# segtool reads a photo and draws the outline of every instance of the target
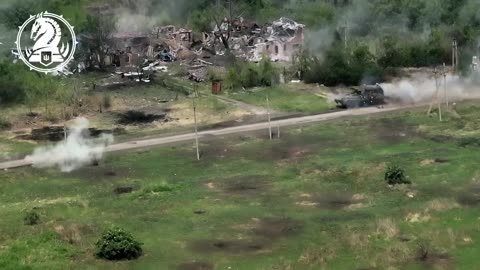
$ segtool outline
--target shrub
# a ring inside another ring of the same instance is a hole
[[[411,183],[407,178],[403,169],[395,165],[388,167],[385,174],[385,181],[390,185],[408,184],[412,184]]]
[[[40,216],[35,210],[31,210],[26,213],[24,217],[24,223],[25,225],[29,225],[31,226],[36,225],[40,223]]]
[[[120,228],[116,227],[112,227],[104,232],[101,238],[97,241],[96,246],[96,253],[97,257],[109,260],[129,260],[136,259],[141,256],[143,252],[141,247],[142,243],[138,242],[130,233]]]
[[[247,88],[267,86],[272,86],[272,79],[274,79],[278,73],[278,71],[272,63],[269,58],[263,58],[259,64],[252,63],[238,62],[232,67],[228,71],[226,77],[226,88],[234,90],[238,90],[242,88]]]

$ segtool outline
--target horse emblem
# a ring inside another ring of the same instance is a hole
[[[73,58],[74,53],[77,42],[75,38],[75,34],[71,25],[61,16],[51,13],[45,12],[30,17],[21,27],[17,39],[17,49],[23,62],[33,70],[47,73],[60,70],[66,66]],[[26,39],[22,35],[26,27],[32,25],[28,43],[34,45],[30,47],[27,46],[22,50],[21,42]],[[62,35],[62,30],[66,30],[71,38],[66,37],[69,35]]]

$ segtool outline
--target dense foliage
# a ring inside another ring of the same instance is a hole
[[[394,165],[388,167],[385,173],[385,181],[390,185],[411,184],[411,183],[407,178],[403,169],[398,166]]]
[[[141,256],[143,252],[141,247],[142,243],[138,242],[130,233],[120,228],[114,227],[105,231],[100,239],[97,241],[96,246],[97,247],[96,254],[99,258],[110,260],[130,260],[135,259]]]
[[[262,86],[271,86],[275,79],[278,75],[278,71],[272,63],[270,59],[264,57],[257,65],[256,63],[236,62],[228,71],[226,77],[226,87],[232,90],[236,90]]]
[[[33,210],[26,212],[24,218],[24,223],[25,225],[29,225],[31,226],[39,224],[40,220],[40,216],[38,212],[34,210]]]

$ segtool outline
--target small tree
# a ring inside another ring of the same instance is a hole
[[[104,232],[101,238],[97,241],[96,246],[96,255],[100,258],[111,260],[131,260],[136,259],[141,256],[143,252],[141,247],[142,243],[138,242],[130,233],[120,228],[116,227],[112,227]]]
[[[409,184],[411,184],[411,183],[407,178],[405,174],[404,170],[396,165],[392,165],[387,168],[385,175],[385,182],[386,180],[389,185]]]
[[[30,225],[30,226],[39,224],[40,220],[40,215],[35,210],[31,210],[26,213],[24,217],[24,224],[26,225]]]

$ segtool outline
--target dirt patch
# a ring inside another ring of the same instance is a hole
[[[416,261],[426,266],[435,268],[436,269],[453,269],[453,260],[451,256],[447,254],[439,254],[430,252],[427,248],[421,246],[417,252]]]
[[[79,243],[82,239],[82,235],[93,232],[92,231],[92,230],[89,226],[85,225],[74,224],[70,225],[65,226],[61,225],[55,225],[54,227],[54,231],[59,235],[62,240],[70,244],[74,244]]]
[[[417,136],[418,134],[415,128],[407,123],[403,120],[399,118],[382,118],[372,122],[369,127],[370,132],[374,134],[379,139],[385,142],[392,143],[397,143],[408,139]]]
[[[184,263],[180,264],[175,268],[178,270],[213,270],[214,268],[215,267],[211,264],[206,262],[187,262],[189,263]]]
[[[426,159],[421,161],[420,164],[422,166],[427,166],[437,164],[442,164],[447,163],[450,161],[446,159],[442,159],[438,158],[436,159]]]
[[[239,254],[237,253],[261,253],[269,251],[268,246],[269,246],[267,242],[256,240],[203,240],[201,241],[197,241],[193,243],[192,247],[194,251],[204,253],[215,253],[217,252]]]
[[[319,153],[323,148],[330,147],[336,143],[332,141],[321,140],[323,138],[314,135],[298,134],[291,134],[283,132],[280,140],[274,142],[271,146],[264,149],[263,151],[259,152],[257,148],[252,148],[242,153],[246,159],[263,161],[267,160],[276,161],[288,161],[292,160],[294,161],[303,159],[314,153]],[[268,130],[267,135],[268,137]]]
[[[214,141],[212,142],[211,142],[206,146],[201,147],[200,150],[201,157],[204,157],[210,159],[221,159],[234,156],[236,155],[234,150],[233,149],[233,148],[223,141]]]
[[[287,219],[273,219],[260,221],[258,225],[252,230],[256,235],[271,239],[279,238],[281,237],[285,237],[297,234],[302,230],[303,226],[300,222],[291,219],[285,218]]]
[[[469,207],[473,207],[480,206],[480,184],[476,183],[477,184],[470,185],[465,188],[461,191],[459,193],[457,196],[457,200],[461,205]]]
[[[232,194],[249,195],[262,193],[269,190],[271,188],[271,184],[266,178],[266,176],[260,175],[248,175],[244,176],[238,176],[226,179],[225,179],[220,183],[220,187],[225,193]]]

